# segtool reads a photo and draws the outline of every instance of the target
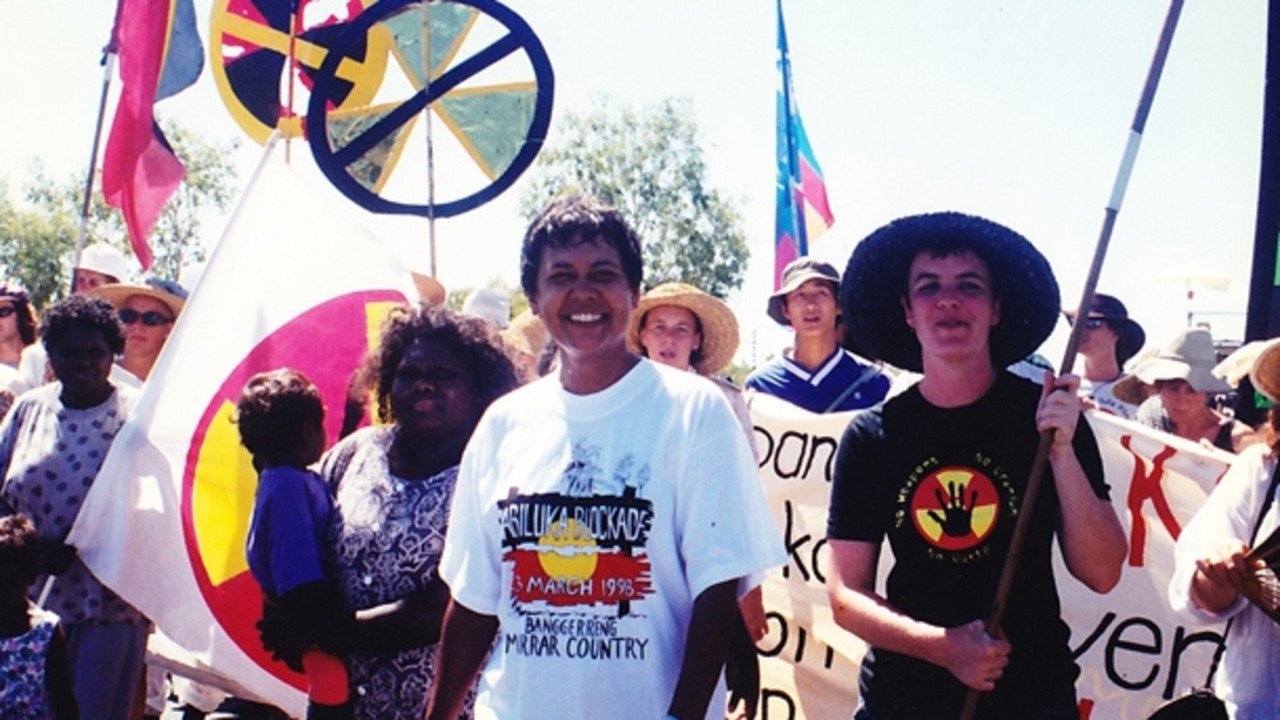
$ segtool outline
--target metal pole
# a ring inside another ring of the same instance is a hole
[[[1116,219],[1123,200],[1148,116],[1160,78],[1184,0],[1172,0],[1138,105],[1125,151],[1105,213],[1103,223],[1077,311],[1076,318],[1087,318]],[[986,630],[991,637],[999,637],[1010,592],[1016,576],[1022,550],[1029,531],[1053,438],[1051,431],[1040,432],[1039,442],[1018,518],[997,589]],[[1069,373],[1073,368],[1081,337],[1082,322],[1075,322],[1072,326],[1059,373]],[[973,720],[981,692],[970,687],[960,716],[961,720]]]

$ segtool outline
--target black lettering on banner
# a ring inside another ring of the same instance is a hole
[[[1206,642],[1212,643],[1215,652],[1223,644],[1223,637],[1220,633],[1212,631],[1205,631],[1187,634],[1182,626],[1176,628],[1172,645],[1170,667],[1168,678],[1163,690],[1162,696],[1164,700],[1170,700],[1174,695],[1183,653],[1188,648],[1195,643]],[[1191,684],[1197,685],[1203,681],[1197,677]]]
[[[774,471],[779,478],[786,479],[791,479],[800,475],[804,464],[808,435],[789,430],[783,433],[778,442],[778,448],[774,458]],[[789,445],[795,445],[794,441],[789,444],[789,440],[798,441],[800,447],[795,450],[795,460],[794,467],[788,470],[781,466],[784,451]]]
[[[757,466],[763,468],[772,463],[773,472],[779,479],[808,479],[816,465],[821,467],[823,480],[831,481],[838,443],[838,439],[830,436],[814,436],[792,430],[785,430],[776,440],[766,428],[754,426],[754,432],[760,439],[757,444],[761,450],[761,458]]]
[[[814,545],[811,555],[811,568],[815,579],[821,584],[825,586],[827,578],[820,570],[819,552],[828,546],[828,542],[825,537],[818,540]]]
[[[1162,651],[1162,635],[1158,626],[1147,618],[1129,618],[1119,624],[1108,640],[1104,657],[1106,673],[1109,679],[1119,687],[1129,690],[1143,690],[1150,686],[1159,674],[1160,666],[1158,662],[1152,663],[1150,670],[1143,679],[1136,681],[1127,680],[1116,666],[1117,651],[1124,650],[1148,656],[1158,656]],[[1126,631],[1130,628],[1143,628],[1149,632],[1150,641],[1145,643],[1134,640],[1125,639]]]
[[[793,535],[796,512],[791,499],[784,499],[785,522],[784,541],[788,553],[801,575],[802,579],[806,582],[811,578],[803,557],[796,551],[812,540],[812,535],[806,534],[793,541]],[[791,561],[781,569],[784,578],[790,578]]]
[[[761,720],[796,720],[796,702],[784,691],[771,688],[761,688],[760,713]],[[779,704],[783,707],[784,713],[775,715],[770,710]]]
[[[1078,649],[1072,652],[1072,657],[1073,661],[1079,661],[1080,657],[1086,653],[1111,624],[1115,620],[1116,616],[1115,612],[1107,612],[1094,630],[1085,639]]]
[[[819,553],[829,545],[825,537],[814,542],[813,535],[808,533],[798,537],[793,537],[796,530],[797,510],[791,499],[784,499],[783,504],[785,518],[784,545],[791,560],[782,569],[783,578],[790,578],[792,564],[799,572],[800,578],[804,583],[814,579],[820,584],[825,585],[826,577],[820,570]],[[805,552],[801,551],[812,541],[812,548]]]
[[[776,620],[779,630],[779,638],[777,644],[771,649],[764,649],[757,645],[758,654],[764,657],[775,657],[779,655],[786,645],[788,638],[788,626],[785,618],[778,611],[770,611],[766,613],[766,624]]]
[[[1111,629],[1117,618],[1116,612],[1108,611],[1099,620],[1095,627],[1072,653],[1073,660],[1077,661],[1106,635],[1107,639],[1103,648],[1105,673],[1109,681],[1118,687],[1131,691],[1142,691],[1152,686],[1162,671],[1162,663],[1156,661],[1142,680],[1129,680],[1118,668],[1120,652],[1130,652],[1148,656],[1159,656],[1163,654],[1163,634],[1159,625],[1147,618],[1139,617],[1127,618]],[[1170,648],[1167,678],[1162,688],[1161,697],[1167,701],[1183,688],[1201,684],[1207,673],[1213,653],[1223,642],[1220,632],[1209,630],[1188,633],[1181,625],[1174,627]],[[1191,665],[1191,675],[1185,683],[1179,683],[1179,676],[1187,651],[1194,646],[1207,643],[1211,646],[1195,657]],[[1144,642],[1134,636],[1137,628],[1146,629],[1149,641]]]

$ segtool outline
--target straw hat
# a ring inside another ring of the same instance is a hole
[[[1028,240],[1011,229],[984,218],[953,212],[941,212],[900,218],[880,228],[858,243],[851,254],[840,288],[840,302],[846,327],[846,346],[858,355],[886,362],[898,368],[918,372],[922,370],[921,346],[912,328],[906,323],[900,298],[905,294],[910,266],[918,253],[955,240],[971,248],[987,265],[995,285],[1001,291],[1000,321],[990,329],[989,346],[993,364],[1000,369],[1032,354],[1051,333],[1058,319],[1060,300],[1058,286],[1048,262]]]
[[[1280,339],[1272,339],[1262,347],[1248,374],[1253,387],[1274,403],[1279,402],[1280,394]]]
[[[1217,362],[1211,334],[1203,328],[1188,328],[1181,332],[1161,349],[1155,357],[1145,361],[1135,367],[1133,375],[1143,382],[1151,384],[1161,380],[1185,380],[1197,392],[1226,392],[1231,390],[1231,385],[1221,378],[1214,375],[1212,371]]]
[[[686,308],[696,316],[702,328],[701,358],[693,367],[700,375],[710,375],[721,370],[731,362],[739,343],[739,330],[735,316],[725,303],[697,288],[684,283],[667,283],[654,288],[641,297],[637,307],[632,314],[627,334],[627,345],[633,352],[642,353],[639,338],[640,325],[649,310],[657,306],[670,305]]]
[[[130,297],[139,295],[149,297],[166,305],[176,319],[186,304],[187,291],[175,282],[152,277],[145,280],[145,284],[112,283],[100,286],[89,291],[90,296],[103,298],[119,310]]]
[[[791,325],[783,312],[787,295],[796,290],[807,281],[815,279],[823,280],[831,283],[833,292],[837,291],[840,283],[840,276],[836,268],[830,264],[808,257],[802,257],[790,262],[784,269],[782,277],[782,286],[770,296],[766,313],[778,323],[785,326]]]
[[[499,333],[508,346],[526,355],[537,357],[541,354],[547,343],[548,335],[545,323],[530,310],[526,309],[514,318],[508,326]]]
[[[440,305],[444,303],[447,295],[445,288],[439,281],[430,276],[411,271],[411,276],[419,294],[419,298],[422,303],[430,305]]]

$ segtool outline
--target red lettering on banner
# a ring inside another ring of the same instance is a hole
[[[1127,504],[1131,517],[1131,533],[1128,563],[1131,567],[1143,567],[1147,532],[1146,523],[1141,511],[1143,505],[1149,498],[1159,519],[1175,541],[1179,537],[1181,528],[1173,514],[1161,486],[1164,475],[1164,463],[1176,453],[1176,449],[1167,445],[1150,460],[1150,472],[1147,472],[1147,458],[1137,453],[1131,448],[1132,436],[1125,434],[1120,439],[1120,443],[1134,459],[1134,468],[1127,499]]]

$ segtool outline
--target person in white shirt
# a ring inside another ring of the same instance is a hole
[[[1175,547],[1175,570],[1167,590],[1172,607],[1185,619],[1201,625],[1231,619],[1226,648],[1213,678],[1214,693],[1225,702],[1230,717],[1236,720],[1270,720],[1280,716],[1280,689],[1275,660],[1280,654],[1280,626],[1242,594],[1248,578],[1258,567],[1244,559],[1249,547],[1258,545],[1280,526],[1280,510],[1274,496],[1280,414],[1272,405],[1265,430],[1266,440],[1245,449],[1178,537]],[[1274,403],[1280,398],[1280,344],[1271,344],[1259,355],[1250,374],[1254,387]]]
[[[551,202],[531,223],[522,248],[522,287],[560,349],[560,369],[497,400],[482,418],[463,455],[439,575],[451,590],[439,651],[440,664],[425,714],[430,720],[454,719],[487,654],[476,703],[476,716],[509,720],[619,716],[723,719],[723,705],[712,702],[727,653],[741,579],[785,562],[778,530],[767,507],[743,433],[722,393],[702,378],[640,358],[627,349],[626,332],[639,297],[642,269],[639,238],[616,210],[597,198],[570,197]]]

